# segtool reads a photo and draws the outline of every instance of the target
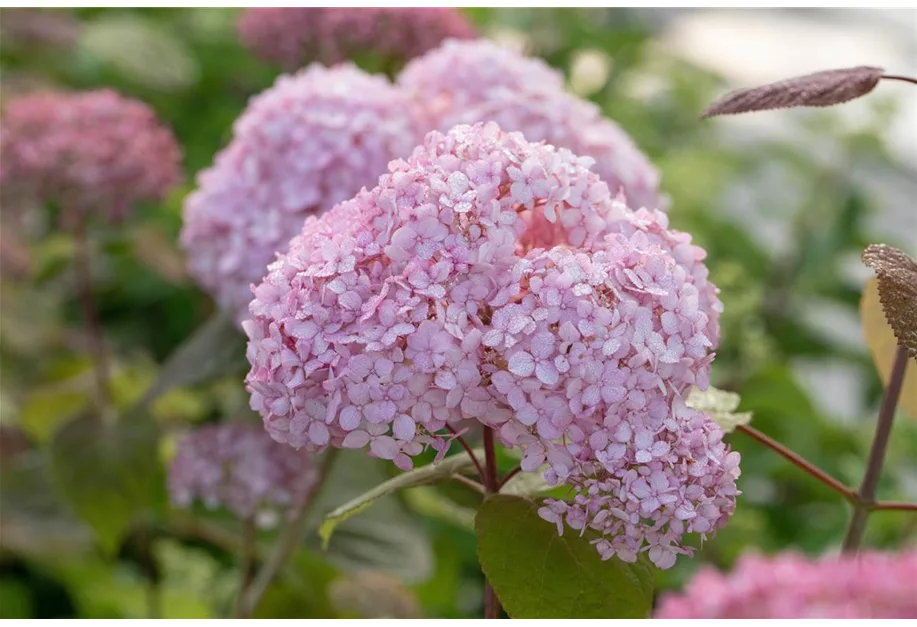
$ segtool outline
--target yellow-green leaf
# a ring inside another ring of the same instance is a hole
[[[897,348],[897,341],[883,311],[878,290],[878,280],[871,276],[864,288],[860,303],[860,313],[866,343],[883,384],[887,385],[891,372]],[[898,406],[917,420],[917,366],[910,362],[907,368]]]
[[[752,412],[736,412],[741,400],[739,394],[708,386],[707,390],[701,390],[694,386],[685,401],[688,406],[698,411],[706,413],[727,433],[734,431],[738,426],[750,424],[752,417]]]

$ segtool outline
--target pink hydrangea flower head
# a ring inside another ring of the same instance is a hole
[[[161,124],[152,110],[144,103],[124,97],[109,89],[86,92],[39,92],[18,97],[7,103],[0,131],[0,181],[7,192],[31,196],[40,201],[58,203],[71,220],[73,213],[97,212],[118,220],[133,203],[160,200],[181,178],[180,149],[171,131]]]
[[[630,238],[640,233],[639,238],[661,248],[671,255],[686,271],[687,279],[697,290],[698,298],[697,307],[707,318],[705,334],[710,343],[711,351],[718,347],[720,336],[719,319],[723,309],[723,305],[719,298],[719,289],[709,279],[709,270],[704,262],[707,254],[704,249],[692,243],[690,234],[669,228],[668,215],[660,211],[643,208],[632,211],[621,198],[617,198],[611,221],[613,230]]]
[[[359,54],[369,54],[399,62],[403,62],[427,51],[447,38],[475,38],[474,28],[458,10],[453,8],[259,8],[247,8],[241,15],[238,26],[240,36],[244,44],[260,58],[292,70],[314,60],[330,64],[350,59]]]
[[[272,264],[250,307],[253,320],[243,325],[250,338],[248,354],[252,367],[248,380],[253,408],[261,413],[270,434],[297,447],[368,446],[377,456],[394,460],[403,467],[428,444],[441,449],[447,442],[437,433],[448,421],[509,415],[508,408],[494,409],[482,337],[489,329],[489,312],[508,302],[520,290],[520,276],[512,271],[527,249],[543,244],[539,238],[550,234],[551,243],[589,246],[610,231],[601,216],[612,208],[609,191],[581,159],[547,145],[527,143],[520,134],[504,134],[495,124],[457,127],[446,135],[433,131],[407,161],[393,161],[377,187],[341,204],[320,220],[307,223],[302,234],[291,242],[289,252]],[[556,229],[542,228],[542,223],[556,224]]]
[[[659,565],[669,565],[684,532],[711,533],[733,510],[739,455],[729,453],[715,424],[685,406],[681,399],[691,385],[706,386],[711,359],[708,322],[689,266],[677,260],[666,240],[629,227],[633,213],[616,200],[585,159],[548,144],[527,142],[520,133],[504,133],[494,122],[431,132],[408,159],[392,161],[377,185],[307,223],[256,289],[247,321],[250,401],[274,439],[314,450],[330,446],[363,448],[404,468],[428,445],[444,455],[451,441],[443,429],[468,418],[495,428],[504,444],[523,448],[523,470],[533,471],[547,461],[550,481],[563,481],[596,498],[569,506],[549,519],[577,525],[577,508],[627,512],[625,527],[584,515],[608,540],[596,547],[605,556],[648,550]]]
[[[72,50],[79,41],[81,26],[80,22],[68,11],[57,9],[11,8],[2,10],[2,20],[0,20],[0,37],[3,41],[4,47],[8,46],[19,51],[26,50],[39,52]]]
[[[193,431],[181,441],[169,468],[168,483],[171,501],[176,507],[189,507],[195,500],[212,509],[223,507],[241,519],[253,518],[263,526],[271,526],[277,519],[300,506],[307,497],[317,478],[317,472],[308,454],[274,442],[260,426],[236,422],[201,427]]]
[[[410,153],[421,137],[410,101],[383,76],[368,75],[349,63],[331,68],[313,65],[297,73],[279,77],[274,86],[254,98],[235,124],[232,142],[216,157],[214,165],[198,175],[198,188],[186,198],[181,243],[187,252],[190,273],[225,308],[236,313],[240,320],[246,316],[252,282],[259,282],[276,253],[284,251],[290,239],[299,232],[306,217],[319,214],[358,192],[365,185],[373,186],[391,158]]]
[[[565,91],[562,74],[538,59],[525,57],[489,40],[470,41],[450,41],[409,63],[398,78],[398,83],[423,104],[431,127],[446,131],[456,124],[495,120],[505,131],[519,131],[530,141],[543,141],[595,160],[593,168],[615,193],[622,190],[629,206],[665,210],[668,201],[659,191],[659,173],[619,126],[602,115],[598,107]]]
[[[664,595],[654,617],[662,619],[791,619],[917,618],[917,597],[914,593],[914,583],[917,578],[917,551],[911,549],[897,554],[866,552],[855,555],[826,556],[815,559],[791,552],[770,556],[748,554],[741,556],[730,573],[722,573],[710,567],[703,568],[687,585],[683,593]]]

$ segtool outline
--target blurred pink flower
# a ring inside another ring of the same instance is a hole
[[[187,253],[190,272],[221,306],[235,313],[240,321],[247,316],[247,305],[252,297],[250,284],[260,281],[276,253],[286,251],[289,240],[300,231],[307,216],[320,214],[367,186],[373,186],[392,158],[409,154],[421,137],[412,103],[383,76],[368,75],[349,63],[330,68],[315,64],[292,75],[279,76],[274,86],[255,97],[234,124],[232,142],[216,156],[213,166],[197,175],[198,188],[186,198],[181,243]]]
[[[659,173],[617,124],[603,116],[596,105],[565,91],[563,75],[540,59],[526,57],[491,41],[481,39],[473,41],[449,41],[410,62],[397,79],[398,84],[424,106],[428,127],[445,131],[457,124],[496,121],[504,131],[520,131],[528,141],[544,141],[583,157],[591,157],[595,162],[592,168],[615,194],[622,191],[630,207],[666,210],[668,201],[659,191]]]
[[[241,39],[257,56],[291,70],[313,61],[319,61],[329,64],[351,59],[356,55],[366,54],[402,62],[424,53],[447,38],[472,38],[476,34],[471,24],[454,8],[259,8],[247,8],[240,17],[238,27]]]
[[[155,114],[146,104],[122,96],[111,90],[104,89],[83,93],[43,92],[20,96],[7,103],[0,132],[0,182],[8,193],[33,195],[40,201],[58,203],[65,211],[100,212],[114,219],[120,218],[133,203],[160,200],[181,178],[180,149],[172,133],[158,121]]]
[[[793,553],[784,553],[773,556],[750,554],[740,557],[732,571],[726,575],[708,566],[696,574],[681,594],[664,595],[654,617],[662,619],[712,619],[913,618],[917,617],[917,596],[914,592],[917,579],[917,551],[912,549],[898,554],[869,552],[852,555],[828,556],[813,558]]]
[[[193,431],[181,441],[169,468],[168,485],[172,504],[178,507],[187,507],[198,500],[211,510],[222,506],[241,519],[253,518],[263,526],[272,526],[278,518],[299,507],[308,495],[318,477],[310,455],[276,443],[258,426],[245,423],[233,422],[202,427]]]

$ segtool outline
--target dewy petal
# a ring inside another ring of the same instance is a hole
[[[510,358],[507,365],[509,371],[518,376],[523,377],[528,377],[535,371],[535,362],[532,355],[524,351],[519,351]]]

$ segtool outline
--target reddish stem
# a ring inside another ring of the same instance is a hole
[[[445,428],[455,436],[455,438],[465,450],[467,452],[473,463],[480,479],[486,486],[486,473],[480,462],[472,449],[468,444],[458,433],[453,427],[447,424]]]
[[[498,491],[502,489],[510,480],[522,471],[521,466],[517,466],[504,476],[500,481],[498,487]]]
[[[857,503],[857,496],[855,492],[844,484],[793,451],[754,428],[747,425],[741,425],[736,428],[760,443],[776,452],[801,469],[841,495],[847,500],[855,504]]]
[[[880,501],[875,503],[870,507],[871,511],[912,511],[917,512],[917,503],[898,502],[886,501]]]
[[[917,78],[910,77],[898,75],[882,75],[881,78],[887,80],[894,80],[906,82],[914,84],[917,84]]]
[[[494,437],[492,428],[484,426],[483,439],[485,454],[485,468],[484,481],[485,489],[488,494],[499,493],[500,485],[498,481]],[[484,594],[484,619],[499,619],[501,614],[500,602],[493,588],[485,575]]]
[[[863,478],[843,543],[842,551],[856,553],[861,543],[870,510],[868,506],[874,502],[897,405],[903,384],[908,358],[907,347],[898,346],[887,386],[883,398],[876,425],[876,429]]]
[[[97,409],[103,417],[110,407],[112,401],[108,384],[109,375],[108,362],[104,342],[102,329],[97,316],[97,310],[94,298],[91,272],[90,251],[86,231],[85,219],[81,219],[75,229],[76,250],[75,267],[77,286],[81,303],[83,320],[89,349],[92,359],[96,385]]]

